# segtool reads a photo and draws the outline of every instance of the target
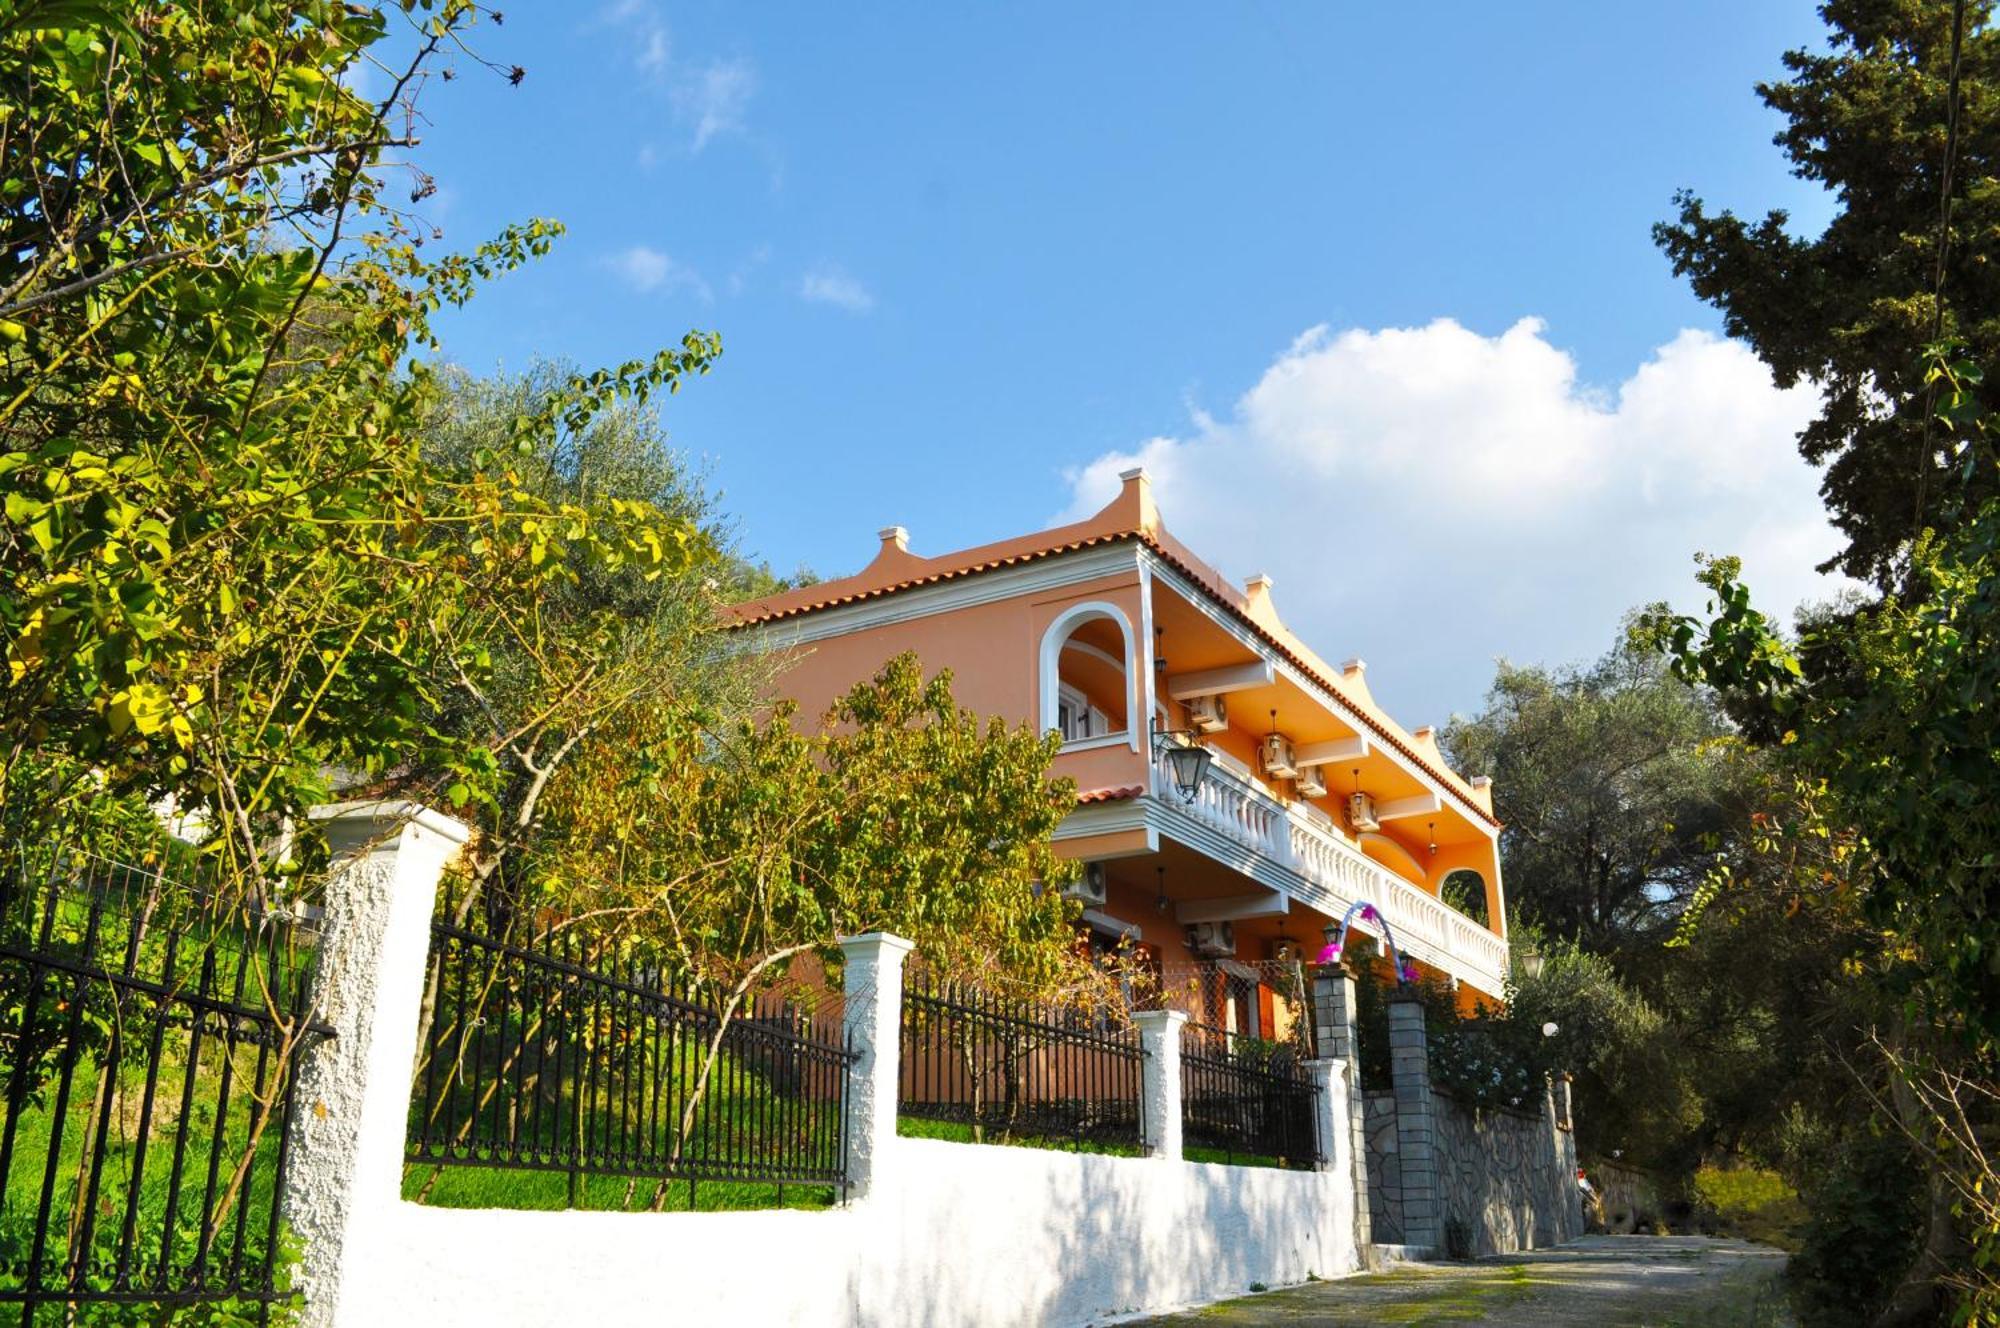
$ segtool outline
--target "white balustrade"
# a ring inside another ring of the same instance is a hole
[[[1211,765],[1192,803],[1182,804],[1174,793],[1173,771],[1163,755],[1155,753],[1156,789],[1169,806],[1181,806],[1189,816],[1296,874],[1330,898],[1314,899],[1311,890],[1298,892],[1305,901],[1337,918],[1352,903],[1365,899],[1377,905],[1406,955],[1475,981],[1482,989],[1498,994],[1507,971],[1507,942],[1419,887],[1375,862],[1333,831],[1317,824],[1303,809],[1289,807],[1242,776],[1218,763]]]

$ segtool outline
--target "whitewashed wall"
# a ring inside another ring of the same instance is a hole
[[[303,1120],[287,1159],[287,1217],[302,1242],[305,1328],[455,1328],[658,1323],[784,1325],[1082,1325],[1125,1313],[1176,1308],[1242,1292],[1353,1271],[1359,1264],[1348,1130],[1347,1079],[1331,1061],[1311,1062],[1322,1088],[1317,1128],[1327,1155],[1326,1169],[1310,1172],[1187,1163],[1179,1158],[1179,1019],[1169,1011],[1142,1021],[1148,1052],[1142,1107],[1160,1157],[1125,1158],[899,1138],[894,1132],[902,959],[910,943],[880,933],[847,939],[845,1033],[858,1055],[846,1104],[849,1176],[860,1198],[836,1211],[643,1214],[438,1209],[407,1203],[398,1195],[431,915],[440,869],[467,832],[448,818],[401,803],[330,806],[319,813],[335,851],[322,970],[322,1008],[340,1034],[312,1048],[301,1074]]]
[[[1355,1271],[1351,1189],[1335,1173],[1285,1171],[897,1138],[882,1161],[873,1196],[836,1211],[637,1214],[434,1209],[399,1201],[355,1224],[350,1254],[367,1274],[346,1284],[338,1321],[356,1324],[411,1323],[430,1328],[647,1323],[813,1325],[1081,1325],[1136,1311],[1169,1309],[1242,1293],[1255,1282],[1275,1286]]]

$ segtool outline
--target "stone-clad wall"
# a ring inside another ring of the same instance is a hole
[[[1584,1233],[1584,1214],[1574,1182],[1576,1149],[1566,1114],[1567,1084],[1558,1082],[1545,1098],[1541,1112],[1471,1108],[1439,1093],[1432,1096],[1434,1188],[1440,1210],[1442,1253],[1481,1256],[1551,1246]],[[1392,1092],[1374,1091],[1363,1096],[1371,1237],[1378,1244],[1406,1244],[1402,1202],[1408,1158],[1398,1144],[1397,1096]]]
[[[1397,1140],[1395,1096],[1391,1091],[1372,1091],[1365,1094],[1364,1103],[1369,1199],[1374,1241],[1381,1244],[1403,1244],[1400,1162]]]
[[[1630,1234],[1641,1229],[1657,1229],[1662,1217],[1662,1207],[1658,1188],[1646,1172],[1611,1161],[1599,1161],[1589,1165],[1589,1175],[1596,1184],[1601,1199],[1598,1219],[1610,1234]]]
[[[1584,1213],[1574,1177],[1577,1163],[1568,1075],[1551,1081],[1537,1110],[1478,1111],[1436,1092],[1431,1078],[1424,1008],[1409,992],[1393,994],[1388,1011],[1391,1089],[1356,1092],[1349,1099],[1355,1136],[1353,1154],[1367,1174],[1355,1180],[1357,1241],[1378,1246],[1402,1245],[1454,1255],[1486,1255],[1557,1244],[1584,1234]],[[1345,1082],[1359,1086],[1359,1063],[1354,980],[1344,969],[1328,967],[1316,974],[1315,1010],[1321,1055],[1346,1063]]]
[[[1476,1109],[1439,1095],[1435,1117],[1438,1137],[1439,1187],[1445,1215],[1448,1253],[1480,1256],[1551,1245],[1582,1232],[1565,1230],[1564,1204],[1556,1186],[1566,1171],[1552,1121],[1543,1114],[1501,1109]]]

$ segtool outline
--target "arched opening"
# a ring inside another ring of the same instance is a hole
[[[1486,881],[1480,872],[1469,868],[1460,868],[1449,873],[1440,885],[1439,896],[1443,902],[1484,926],[1490,926]]]
[[[1358,837],[1359,846],[1368,856],[1414,884],[1423,884],[1427,875],[1416,857],[1400,843],[1387,835],[1376,832],[1363,832]]]
[[[1066,744],[1132,737],[1132,717],[1137,707],[1132,666],[1132,638],[1128,620],[1113,604],[1088,604],[1074,607],[1051,624],[1042,643],[1042,727],[1058,730]]]

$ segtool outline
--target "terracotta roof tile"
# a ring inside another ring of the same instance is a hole
[[[1077,798],[1078,804],[1089,804],[1125,800],[1143,795],[1146,791],[1144,786],[1124,786],[1079,792]]]
[[[1137,532],[1122,532],[1114,534],[1085,537],[1046,547],[953,568],[949,568],[866,590],[831,596],[774,610],[735,617],[729,627],[746,627],[764,624],[844,605],[880,598],[906,590],[1088,548],[1142,538]]]

